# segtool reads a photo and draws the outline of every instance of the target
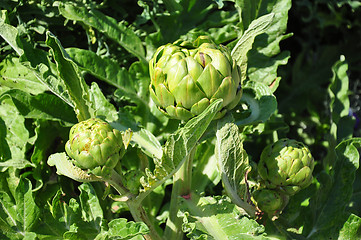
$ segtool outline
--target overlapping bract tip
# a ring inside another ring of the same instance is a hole
[[[314,167],[314,159],[308,148],[302,143],[295,140],[287,139],[280,139],[280,140],[268,146],[263,150],[258,167],[258,171],[261,177],[265,181],[267,188],[273,189],[277,188],[289,195],[294,195],[294,194],[310,185],[313,179],[312,174]]]
[[[120,131],[111,127],[110,124],[98,118],[92,118],[75,124],[71,129],[69,135],[69,139],[65,145],[65,149],[70,158],[74,159],[74,164],[82,169],[91,170],[96,175],[104,176],[108,175],[117,164],[126,151],[123,142],[122,135]]]
[[[181,41],[159,47],[150,61],[149,65],[151,82],[149,88],[151,97],[161,111],[171,118],[182,120],[188,120],[204,111],[215,99],[223,98],[223,107],[214,119],[221,118],[229,110],[233,109],[238,103],[242,95],[240,71],[238,66],[231,56],[229,51],[225,47],[219,46],[214,43],[207,37],[201,36],[192,43]]]

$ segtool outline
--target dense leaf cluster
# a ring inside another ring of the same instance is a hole
[[[361,2],[346,0],[331,1],[251,0],[184,0],[135,1],[127,0],[87,0],[67,1],[45,0],[2,0],[0,4],[0,124],[0,239],[142,239],[146,238],[193,239],[361,239],[361,173],[359,168],[361,89],[360,55],[361,19]],[[149,95],[149,62],[158,47],[179,40],[192,42],[200,36],[206,36],[229,49],[241,72],[242,97],[238,105],[222,118],[212,121],[222,107],[222,100],[215,100],[199,115],[186,122],[168,118],[159,111]],[[282,138],[291,138],[307,144],[314,157],[313,183],[291,197],[281,213],[259,213],[253,204],[251,194],[260,186],[256,168],[264,147]],[[64,150],[72,125],[92,117],[98,117],[109,122],[111,127],[128,134],[125,140],[131,138],[127,151],[115,168],[116,174],[100,179],[72,164]]]

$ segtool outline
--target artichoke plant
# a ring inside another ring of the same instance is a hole
[[[281,139],[276,142],[266,147],[262,152],[258,166],[258,171],[260,176],[264,181],[267,188],[272,189],[278,189],[289,195],[294,195],[294,194],[310,185],[313,179],[312,174],[314,167],[314,159],[309,150],[304,144],[290,139]]]
[[[281,211],[288,202],[288,196],[282,193],[275,190],[263,188],[263,189],[256,190],[252,195],[253,198],[258,208],[262,211],[273,215],[277,212]]]
[[[65,145],[65,149],[69,157],[73,159],[75,165],[84,170],[89,170],[94,174],[100,176],[105,176],[109,175],[111,171],[117,164],[125,152],[122,135],[120,131],[111,127],[109,123],[97,118],[92,118],[75,124],[71,129],[69,135],[69,139]]]
[[[150,61],[149,64],[151,82],[149,88],[151,97],[160,110],[169,117],[181,120],[187,120],[201,113],[210,103],[216,99],[223,98],[223,107],[214,119],[221,118],[229,110],[233,109],[238,103],[242,94],[240,75],[240,70],[238,66],[231,56],[230,52],[225,47],[216,45],[207,37],[201,36],[192,43],[179,41],[159,47]]]

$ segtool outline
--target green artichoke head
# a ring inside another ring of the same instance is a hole
[[[253,192],[252,196],[254,201],[255,201],[256,206],[262,211],[272,215],[276,213],[281,211],[286,205],[288,202],[288,196],[282,193],[275,190],[263,188],[264,189],[259,189],[254,192]]]
[[[201,36],[193,43],[179,41],[159,47],[150,61],[149,64],[151,82],[149,88],[151,97],[160,110],[169,117],[181,120],[187,120],[199,114],[206,109],[212,101],[221,98],[223,99],[223,107],[215,118],[221,118],[229,110],[233,109],[238,103],[242,94],[240,73],[240,69],[236,63],[232,58],[230,52],[225,47],[216,45],[207,37]]]
[[[259,174],[266,184],[267,188],[275,189],[276,188],[290,195],[294,195],[294,194],[310,185],[313,179],[312,174],[314,167],[314,160],[308,148],[303,143],[288,139],[280,139],[280,140],[267,146],[262,152],[258,166],[258,170]]]
[[[69,139],[65,145],[65,149],[69,157],[73,159],[75,165],[84,170],[89,170],[94,174],[100,176],[108,176],[124,154],[125,152],[122,135],[120,131],[111,127],[109,123],[97,118],[92,118],[75,124],[71,129],[69,135]]]

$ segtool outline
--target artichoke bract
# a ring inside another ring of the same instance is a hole
[[[120,131],[111,127],[109,123],[97,118],[92,118],[75,124],[71,129],[69,135],[69,139],[65,145],[65,149],[70,158],[72,158],[75,165],[84,170],[89,170],[94,174],[100,176],[106,176],[110,174],[112,169],[116,166],[125,152],[122,135]]]
[[[262,152],[258,166],[258,171],[260,176],[265,182],[267,188],[272,189],[278,189],[289,195],[294,195],[294,194],[310,185],[313,179],[312,174],[314,167],[314,159],[309,150],[304,144],[295,140],[287,139],[281,139],[276,142],[267,146]]]
[[[151,82],[149,88],[151,97],[160,110],[166,115],[171,118],[182,120],[187,120],[203,112],[215,99],[223,98],[223,107],[214,119],[221,118],[229,110],[233,109],[238,103],[242,95],[240,72],[241,71],[227,48],[214,44],[208,37],[202,36],[194,40],[194,43],[178,41],[172,44],[164,45],[158,48],[149,64]]]

